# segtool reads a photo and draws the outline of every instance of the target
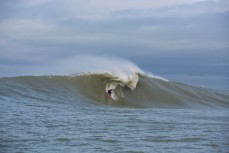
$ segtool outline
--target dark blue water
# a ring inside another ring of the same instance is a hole
[[[82,102],[78,103],[79,99],[70,99],[66,97],[66,100],[46,100],[35,98],[23,98],[16,96],[0,96],[0,152],[3,153],[36,153],[47,152],[45,153],[67,152],[67,153],[86,152],[92,153],[99,152],[127,152],[131,153],[140,152],[148,153],[157,152],[164,152],[201,153],[220,152],[225,153],[229,153],[229,110],[217,109],[206,110],[180,109],[133,108],[116,107],[101,105],[96,105]]]

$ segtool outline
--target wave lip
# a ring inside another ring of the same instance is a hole
[[[37,100],[45,102],[50,101],[54,102],[59,101],[64,101],[62,102],[70,101],[87,103],[87,102],[99,105],[103,104],[106,105],[126,107],[139,107],[174,108],[229,108],[229,93],[200,87],[193,86],[177,82],[173,82],[139,72],[130,71],[128,72],[119,73],[109,72],[97,72],[81,73],[76,75],[66,76],[30,76],[6,78],[0,78],[0,89],[1,97],[22,98],[32,98],[33,100]],[[107,92],[108,89],[113,89],[114,99],[109,99]]]

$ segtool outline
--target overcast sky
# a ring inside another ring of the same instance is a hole
[[[82,56],[89,55],[125,58],[135,63],[142,69],[169,79],[204,86],[221,89],[229,89],[229,0],[111,0],[0,0],[0,76],[36,75],[40,75],[49,73],[51,69],[57,73],[62,69],[67,69],[63,63],[79,59]],[[81,65],[72,65],[72,67],[78,67]]]

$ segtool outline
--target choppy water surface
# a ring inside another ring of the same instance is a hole
[[[149,109],[135,108],[119,108],[89,105],[78,105],[71,103],[63,104],[59,103],[45,102],[17,99],[7,99],[3,98],[1,102],[0,110],[1,114],[0,123],[0,144],[1,152],[79,152],[186,152],[190,153],[197,152],[229,152],[229,126],[228,110],[200,110],[178,109],[157,109],[153,108]]]

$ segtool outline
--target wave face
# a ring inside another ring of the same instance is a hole
[[[70,76],[28,76],[5,78],[0,78],[0,98],[2,99],[6,98],[15,99],[21,98],[37,100],[45,102],[49,101],[58,102],[62,102],[71,101],[77,103],[88,103],[93,104],[130,107],[142,107],[169,108],[229,108],[229,94],[225,92],[193,86],[181,83],[168,81],[167,80],[142,73],[137,72],[127,73],[115,73],[117,74],[106,72],[98,73],[97,71],[92,73],[83,73]],[[107,92],[108,89],[113,89],[113,99],[109,98]]]

